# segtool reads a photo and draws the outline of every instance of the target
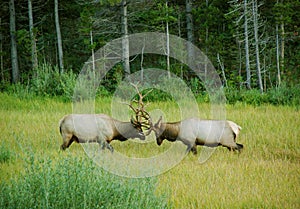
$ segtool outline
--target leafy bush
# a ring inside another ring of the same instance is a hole
[[[0,185],[0,208],[160,208],[168,208],[167,204],[164,198],[155,196],[155,179],[125,179],[106,172],[95,166],[89,159],[75,158],[65,158],[58,162],[54,163],[49,158],[36,160],[34,156],[30,156],[27,161],[26,170],[25,174],[10,182],[2,182]]]
[[[63,95],[68,98],[72,97],[76,81],[76,75],[71,71],[73,70],[67,71],[69,72],[60,73],[58,67],[52,67],[51,65],[43,64],[37,68],[36,75],[29,81],[30,91],[37,95],[42,96],[54,96]]]

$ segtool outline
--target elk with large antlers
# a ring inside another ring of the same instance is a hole
[[[139,96],[139,100],[134,102],[138,103],[138,107],[136,109],[131,102],[128,106],[134,111],[135,115],[135,119],[132,118],[130,122],[122,122],[112,118],[110,116],[103,114],[70,114],[63,117],[59,122],[60,132],[62,136],[63,140],[63,144],[61,145],[61,149],[64,150],[70,146],[73,142],[82,143],[90,143],[95,142],[103,146],[101,148],[107,148],[111,151],[113,151],[113,147],[109,144],[113,140],[117,140],[124,141],[130,138],[138,138],[145,141],[145,136],[143,132],[142,127],[147,127],[147,122],[141,121],[144,119],[148,119],[150,118],[149,114],[145,111],[145,106],[143,102],[143,98],[151,91],[144,95],[139,91],[137,85],[131,83],[135,88]]]
[[[59,124],[60,130],[63,140],[63,144],[61,145],[61,149],[64,150],[70,146],[72,142],[83,143],[90,143],[95,142],[101,145],[103,149],[108,148],[113,153],[113,147],[109,144],[113,140],[117,140],[124,141],[130,138],[138,138],[145,141],[145,136],[142,130],[142,126],[139,122],[132,120],[129,122],[124,122],[114,119],[107,115],[103,114],[70,114],[65,116],[61,119]]]
[[[242,127],[231,121],[225,120],[205,120],[197,118],[190,118],[177,122],[170,122],[162,123],[162,116],[155,125],[153,123],[150,114],[145,110],[145,106],[143,102],[143,98],[152,91],[150,91],[143,96],[136,85],[132,84],[135,88],[139,96],[138,108],[134,108],[131,103],[130,106],[136,114],[137,120],[141,123],[143,127],[147,127],[148,131],[145,135],[149,135],[153,131],[154,131],[156,138],[157,143],[160,147],[164,139],[172,142],[178,140],[187,145],[187,151],[191,151],[195,154],[197,154],[197,145],[209,146],[210,147],[222,146],[226,147],[230,150],[236,150],[240,151],[244,146],[235,142],[237,138]],[[142,121],[143,118],[146,121]]]
[[[187,119],[177,122],[169,122],[165,123],[161,122],[162,118],[161,116],[157,123],[153,125],[150,119],[150,127],[148,133],[145,135],[149,135],[151,131],[154,131],[156,138],[157,143],[160,147],[164,139],[172,142],[177,140],[182,142],[183,144],[187,145],[187,151],[191,151],[195,154],[197,154],[197,145],[209,146],[210,147],[222,146],[226,147],[230,150],[236,150],[240,151],[244,145],[236,143],[237,137],[242,127],[231,121],[225,120],[204,120],[197,118],[191,118]]]

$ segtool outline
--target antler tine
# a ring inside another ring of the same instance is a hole
[[[134,87],[138,94],[140,99],[144,97],[143,96],[139,90],[138,87],[139,81],[137,84],[131,83],[130,84]]]
[[[120,102],[123,104],[124,104],[128,105],[136,114],[140,111],[138,110],[137,109],[133,107],[132,103],[129,103],[131,104],[124,102]]]
[[[152,118],[150,117],[148,121],[149,128],[148,126],[147,128],[148,130],[146,134],[145,133],[146,136],[150,135],[151,131],[155,129],[154,128],[152,121]]]
[[[154,90],[152,89],[150,89],[147,93],[142,96],[145,97]]]
[[[130,83],[135,89],[139,96],[139,100],[138,103],[143,105],[144,107],[143,100],[142,102],[143,98],[144,98],[151,92],[152,92],[153,89],[151,89],[145,94],[144,95],[139,91],[138,87],[139,81],[137,84],[131,83]]]

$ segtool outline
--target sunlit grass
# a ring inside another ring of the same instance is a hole
[[[299,108],[294,107],[265,105],[256,107],[242,104],[226,105],[226,114],[228,119],[234,121],[243,128],[237,141],[245,146],[241,154],[231,153],[225,148],[221,147],[216,148],[212,156],[203,164],[199,163],[198,159],[202,147],[198,147],[198,156],[190,154],[186,157],[175,167],[159,176],[156,191],[156,195],[167,194],[170,205],[175,208],[300,208],[300,191],[300,115]],[[51,159],[55,165],[62,160],[74,157],[84,158],[86,155],[81,146],[74,143],[64,152],[59,151],[62,140],[59,134],[58,121],[66,114],[73,113],[72,104],[63,102],[58,99],[43,99],[21,100],[15,97],[0,93],[0,116],[1,144],[5,145],[0,149],[8,149],[12,160],[6,160],[0,163],[0,182],[8,182],[25,173],[25,165],[24,161],[30,152],[40,159]],[[131,157],[149,157],[162,153],[171,146],[171,142],[165,142],[160,146],[156,146],[153,134],[142,143],[137,139],[130,140],[123,142],[111,142],[115,150]],[[179,107],[169,102],[150,103],[148,109],[154,116],[155,122],[161,114],[169,121],[176,121],[181,119]],[[109,97],[104,99],[98,98],[95,104],[95,112],[111,114],[111,105]],[[206,104],[199,104],[200,118],[210,118],[210,106]]]

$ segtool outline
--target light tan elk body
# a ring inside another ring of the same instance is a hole
[[[142,140],[146,139],[144,134],[143,134],[141,126],[139,122],[134,122],[133,120],[130,122],[122,122],[112,118],[110,116],[103,114],[70,114],[65,116],[61,119],[59,124],[60,130],[63,140],[63,144],[61,145],[61,149],[64,150],[70,146],[74,141],[78,143],[88,143],[95,142],[103,146],[101,148],[107,148],[111,151],[113,151],[112,147],[109,143],[113,140],[117,140],[124,141],[130,138],[138,138]]]
[[[187,151],[191,151],[195,154],[197,154],[197,145],[202,145],[211,147],[220,146],[220,145],[226,147],[230,150],[236,150],[240,151],[244,145],[236,143],[236,139],[242,127],[231,121],[215,120],[202,120],[198,118],[190,118],[179,122],[167,123],[162,123],[160,118],[158,122],[154,125],[150,124],[150,128],[148,134],[153,130],[156,136],[157,144],[160,146],[165,138],[169,141],[174,141],[178,140],[187,145]]]

